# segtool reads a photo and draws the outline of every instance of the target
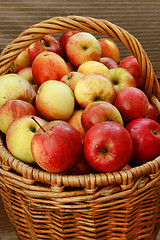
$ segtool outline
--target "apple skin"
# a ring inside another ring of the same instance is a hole
[[[62,120],[67,121],[73,113],[75,104],[75,100],[73,92],[70,87],[66,85],[66,84],[59,81],[53,80],[49,80],[45,82],[39,87],[39,88],[37,92],[36,99],[36,108],[40,116],[49,121],[56,120]]]
[[[107,121],[111,121],[116,122],[122,125],[123,127],[123,120],[120,113],[116,107],[112,104],[108,102],[101,101],[97,101],[89,104],[84,110],[82,114],[81,121],[83,127],[86,133],[92,126],[93,126],[97,123]]]
[[[38,88],[38,87],[35,83],[33,77],[32,71],[32,67],[28,67],[21,69],[17,74],[21,76],[27,80],[32,86],[35,91],[37,92]]]
[[[38,87],[44,82],[48,80],[59,80],[65,75],[69,73],[68,68],[65,62],[62,57],[57,54],[52,52],[47,52],[45,51],[41,53],[34,59],[32,66],[33,79]]]
[[[91,34],[87,32],[80,32],[69,38],[69,39],[66,46],[66,51],[70,62],[77,67],[78,67],[83,63],[87,61],[93,60],[94,61],[99,61],[99,60],[101,56],[101,49],[98,40]]]
[[[28,82],[27,80],[17,74],[13,73],[11,73],[1,76],[0,77],[0,86],[1,84],[0,91],[0,107],[6,102],[10,100],[20,99],[28,102],[34,104],[36,93],[32,86]]]
[[[107,73],[108,69],[104,64],[97,61],[88,61],[83,63],[78,67],[77,72],[83,73],[85,75],[91,73],[98,73],[106,75],[105,74]]]
[[[23,68],[27,67],[31,67],[32,63],[30,60],[28,49],[27,47],[26,49],[21,52],[14,61],[12,65],[11,66],[12,71],[13,73],[17,73]]]
[[[133,154],[131,160],[129,164],[132,166],[138,166],[154,159],[160,155],[160,124],[155,121],[151,119],[143,118],[139,118],[130,122],[126,127],[127,130],[131,136],[133,144]]]
[[[74,93],[75,86],[79,80],[80,79],[85,75],[81,73],[76,71],[71,71],[73,72],[69,72],[66,76],[65,74],[60,80],[62,82],[68,85],[72,90]]]
[[[115,100],[114,104],[115,106],[119,111],[122,117],[125,124],[126,124],[133,120],[137,118],[141,118],[145,117],[148,113],[149,109],[149,101],[147,97],[143,91],[137,88],[131,87],[127,87],[129,88],[126,88],[120,92],[118,94]]]
[[[68,62],[68,57],[66,51],[66,46],[69,39],[71,37],[77,33],[81,32],[77,30],[69,30],[67,31],[66,31],[62,34],[61,35],[59,39],[59,41],[62,47],[63,51],[63,56],[66,62],[67,60]]]
[[[158,111],[154,105],[150,103],[149,104],[149,110],[147,116],[146,114],[146,118],[149,118],[159,123],[160,123],[160,117]]]
[[[112,103],[113,103],[116,97],[116,92],[112,83],[108,78],[101,74],[97,73],[91,73],[83,76],[77,83],[75,87],[74,92],[76,100],[81,107],[84,108],[90,103],[96,101],[103,100],[101,101],[106,101]]]
[[[121,125],[117,123],[108,121],[106,122],[101,122],[94,125],[86,134],[83,143],[84,156],[86,160],[91,167],[97,171],[102,172],[110,172],[119,170],[123,168],[130,160],[132,155],[133,147],[132,141],[131,137],[125,128]]]
[[[8,149],[14,157],[26,163],[31,164],[35,163],[34,159],[31,152],[31,141],[33,137],[35,132],[39,129],[39,125],[33,120],[32,121],[31,115],[26,115],[17,118],[12,121],[7,130],[6,135],[6,144]],[[40,118],[36,116],[34,116],[35,118],[39,123],[39,124],[43,126],[46,122],[45,120]]]
[[[52,121],[43,126],[44,131],[40,128],[34,135],[31,142],[31,151],[36,162],[40,167],[46,171],[51,172],[57,173],[65,171],[73,166],[78,160],[80,156],[82,148],[82,139],[79,133],[70,125],[66,122],[58,120],[54,121]]]
[[[121,91],[127,87],[136,87],[136,82],[134,78],[129,71],[123,68],[121,68],[117,67],[119,68],[115,68],[108,70],[108,72],[104,75],[109,78],[113,84],[117,94]]]
[[[100,62],[104,64],[108,69],[117,68],[120,66],[112,59],[107,57],[101,57],[99,61]]]
[[[118,64],[120,56],[120,54],[119,49],[117,45],[112,39],[106,38],[100,38],[102,39],[98,39],[101,49],[101,57],[108,57],[112,59]]]
[[[73,114],[71,116],[68,121],[68,123],[74,127],[80,134],[82,137],[83,139],[85,135],[85,131],[82,125],[81,120],[82,114],[84,110],[82,109],[77,109],[79,110],[74,110]]]
[[[31,63],[33,63],[34,60],[36,56],[40,54],[41,52],[46,51],[53,52],[63,57],[63,52],[62,47],[58,39],[51,35],[52,34],[47,34],[41,39],[32,44],[28,47],[28,52]]]
[[[136,82],[137,87],[141,89],[145,88],[144,87],[144,82],[141,68],[137,60],[134,56],[130,55],[132,56],[128,56],[121,60],[120,64],[119,62],[119,67],[127,69],[132,75],[134,78]]]
[[[8,128],[8,127],[12,121],[18,117],[25,115],[33,115],[37,116],[38,114],[36,108],[31,104],[25,101],[21,100],[11,100],[7,102],[0,107],[0,129],[5,135]]]
[[[75,66],[70,62],[66,62],[67,68],[68,66],[68,70],[69,72],[76,71],[77,70]]]

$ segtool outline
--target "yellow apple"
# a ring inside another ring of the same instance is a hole
[[[71,71],[73,72],[69,72],[69,74],[63,76],[60,80],[62,82],[68,85],[72,90],[74,92],[75,85],[76,85],[79,80],[80,79],[85,75],[81,73],[76,71]]]
[[[91,73],[95,73],[106,74],[108,70],[108,69],[104,64],[97,61],[88,61],[86,62],[81,64],[77,70],[77,72],[83,73],[85,75]]]
[[[54,80],[49,80],[43,83],[42,83],[37,92],[36,101],[36,106],[37,110],[41,117],[42,117],[49,121],[57,119],[58,120],[62,120],[67,121],[73,113],[75,104],[75,100],[73,92],[69,86],[64,83],[60,81]]]

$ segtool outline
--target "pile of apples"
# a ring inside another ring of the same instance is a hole
[[[114,41],[106,37],[98,39],[92,33],[70,30],[61,34],[59,40],[50,34],[46,35],[40,40],[32,44],[26,49],[20,53],[13,63],[9,72],[5,75],[0,77],[0,130],[5,137],[6,145],[11,154],[20,160],[26,163],[35,165],[46,171],[56,173],[79,174],[86,174],[96,172],[107,172],[125,169],[140,165],[155,158],[160,155],[160,120],[158,111],[149,101],[147,97],[143,91],[144,85],[141,69],[138,62],[134,56],[128,56],[120,61],[120,54],[119,49]]]

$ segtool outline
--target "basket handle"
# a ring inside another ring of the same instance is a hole
[[[152,95],[155,95],[160,102],[160,86],[157,79],[153,69],[152,65],[140,43],[136,38],[125,30],[118,26],[106,20],[102,19],[97,19],[89,17],[73,16],[69,16],[67,17],[54,17],[34,25],[33,25],[24,31],[15,39],[2,51],[0,59],[0,75],[3,75],[7,73],[12,63],[18,55],[21,52],[31,44],[40,39],[45,35],[48,34],[61,32],[69,30],[75,30],[86,31],[98,34],[102,34],[115,39],[122,43],[131,53],[131,54],[135,56],[139,63],[141,67],[145,84],[144,90],[149,99],[151,99]]]

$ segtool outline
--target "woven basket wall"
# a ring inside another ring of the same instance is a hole
[[[53,239],[57,240],[68,239],[84,239],[89,240],[94,239],[117,240],[155,240],[160,228],[160,156],[145,164],[128,170],[106,173],[101,173],[86,175],[62,175],[49,173],[29,166],[14,158],[7,150],[3,140],[3,136],[1,133],[0,142],[0,189],[5,209],[14,227],[19,239],[30,240]],[[145,92],[150,100],[156,107],[160,114],[160,86],[153,70],[152,65],[138,40],[125,30],[105,20],[76,16],[70,16],[66,17],[56,17],[39,23],[32,26],[23,32],[5,48],[0,57],[0,75],[6,74],[17,55],[32,43],[49,33],[55,33],[62,32],[73,29],[90,32],[94,34],[105,35],[117,40],[123,44],[137,59],[142,69],[145,82]]]

